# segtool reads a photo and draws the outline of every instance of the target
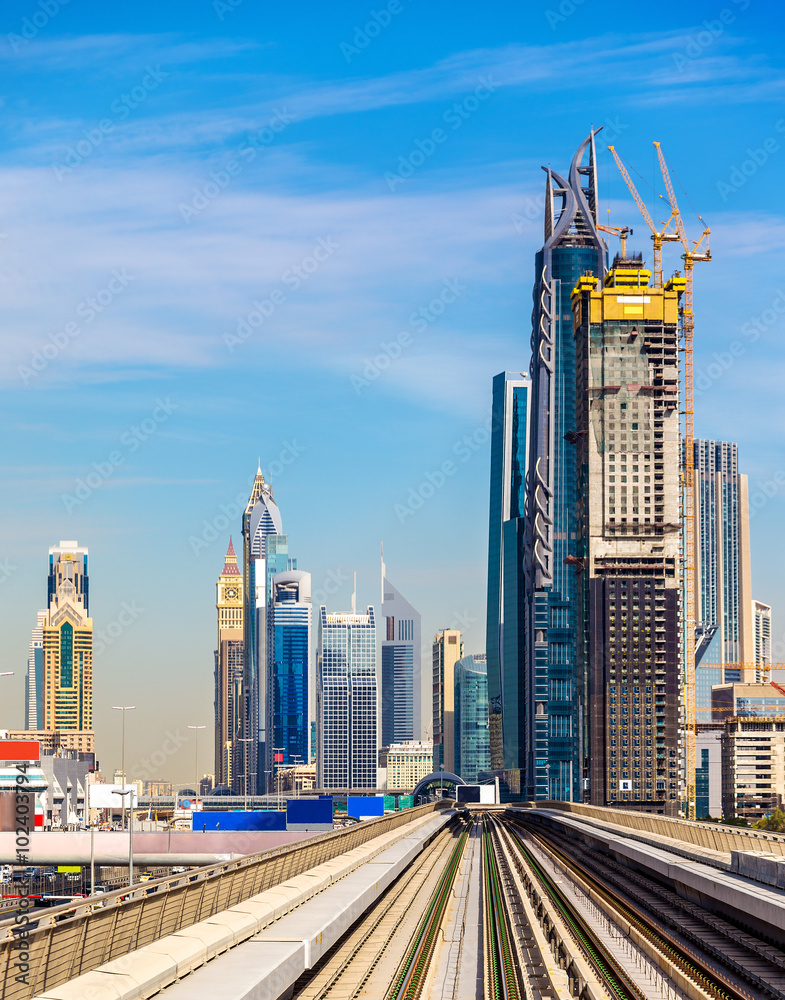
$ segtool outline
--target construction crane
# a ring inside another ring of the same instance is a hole
[[[607,225],[601,225],[597,224],[597,229],[604,232],[617,235],[621,239],[622,253],[622,259],[626,259],[626,244],[627,238],[633,234],[633,229],[627,226],[618,227]]]
[[[757,672],[765,673],[775,670],[785,670],[785,663],[775,662],[732,662],[720,663],[702,662],[696,665],[696,669],[712,668],[715,669],[727,668],[732,669],[737,669],[743,672],[753,670]]]
[[[694,821],[696,814],[696,746],[695,659],[695,591],[694,568],[695,564],[694,513],[694,405],[693,382],[693,344],[694,324],[693,301],[693,270],[695,262],[712,260],[708,244],[709,228],[705,227],[700,238],[692,246],[687,236],[665,159],[659,142],[654,141],[659,163],[678,237],[682,245],[685,264],[685,288],[681,307],[684,362],[684,540],[685,612],[684,616],[686,784],[687,818]],[[705,238],[706,244],[705,250],[699,250]]]
[[[668,232],[669,228],[675,217],[675,213],[672,208],[670,217],[662,229],[658,230],[655,225],[627,170],[616,151],[614,146],[607,147],[612,154],[616,164],[645,221],[650,229],[652,234],[654,263],[653,268],[653,287],[662,287],[662,246],[664,241],[676,241],[680,238],[677,232]]]

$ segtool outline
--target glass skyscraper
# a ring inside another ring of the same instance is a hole
[[[36,624],[32,631],[29,650],[25,688],[25,730],[43,730],[43,694],[44,690],[43,669],[43,627],[46,623],[47,617],[47,610],[38,610]]]
[[[714,685],[755,680],[754,670],[743,676],[739,667],[723,667],[727,663],[755,662],[754,633],[750,572],[749,513],[747,476],[738,472],[738,451],[735,443],[699,439],[694,442],[695,456],[695,590],[696,634],[696,717],[699,722],[711,722],[711,689]]]
[[[490,764],[489,709],[486,656],[481,654],[463,656],[454,666],[455,730],[454,744],[455,748],[455,772],[469,784],[476,783],[480,772],[489,770]]]
[[[536,255],[534,295],[531,374],[532,384],[530,444],[527,485],[524,567],[526,598],[525,663],[522,700],[525,707],[523,743],[518,752],[526,774],[521,791],[531,799],[581,799],[584,758],[584,679],[578,675],[577,641],[576,464],[576,349],[570,296],[580,277],[588,272],[602,279],[606,272],[607,249],[597,230],[597,189],[594,142],[596,131],[592,131],[575,153],[566,178],[546,167],[544,245]]]
[[[309,670],[311,659],[311,575],[297,570],[275,574],[272,581],[273,607],[272,746],[275,762],[285,765],[309,763]]]
[[[319,614],[317,681],[317,783],[320,788],[375,788],[377,780],[377,716],[376,637],[374,610],[369,606],[366,614],[329,614],[323,605]]]
[[[502,372],[493,378],[486,638],[488,695],[490,708],[491,767],[521,770],[525,728],[524,648],[525,596],[523,573],[525,529],[524,513],[526,476],[529,442],[531,382],[524,372]]]
[[[381,645],[381,746],[388,747],[394,743],[410,741],[421,736],[422,718],[421,637],[421,615],[402,596],[387,578],[385,565],[382,558],[382,601],[383,637]]]

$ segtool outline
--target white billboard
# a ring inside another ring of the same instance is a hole
[[[124,803],[126,807],[137,806],[137,798],[138,792],[136,784],[121,784],[93,783],[88,786],[88,800],[90,808],[99,809],[121,809]],[[131,795],[120,795],[121,791],[132,791]]]

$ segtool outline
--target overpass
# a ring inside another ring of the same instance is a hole
[[[247,857],[31,915],[26,936],[9,920],[0,924],[3,958],[0,994],[9,1000],[127,1000],[157,996],[164,1000],[345,997],[489,997],[601,1000],[608,998],[672,1000],[762,1000],[785,995],[785,836],[563,802],[459,809],[440,801]]]

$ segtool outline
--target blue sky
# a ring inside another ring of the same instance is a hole
[[[604,146],[616,144],[657,219],[662,215],[652,139],[660,140],[675,174],[688,228],[699,232],[698,212],[711,224],[713,260],[696,277],[696,433],[737,441],[756,507],[752,521],[754,596],[775,605],[775,640],[785,639],[782,522],[785,512],[783,408],[785,97],[781,12],[771,0],[658,5],[656,21],[645,6],[550,0],[488,6],[457,2],[273,6],[252,0],[134,3],[131,8],[83,0],[6,0],[0,28],[0,309],[2,313],[2,618],[5,679],[0,725],[20,726],[28,634],[44,597],[48,546],[68,537],[90,546],[95,630],[107,629],[130,604],[136,615],[95,659],[95,716],[103,769],[120,763],[114,703],[139,705],[129,730],[128,759],[141,760],[163,745],[166,729],[211,722],[215,581],[229,536],[223,520],[249,488],[258,457],[272,480],[292,550],[336,609],[348,607],[355,568],[359,603],[378,603],[378,550],[382,539],[390,579],[423,613],[423,636],[449,624],[465,627],[467,652],[484,648],[489,385],[496,371],[528,367],[533,254],[541,241],[542,163],[563,169],[591,123],[601,124],[599,177],[602,213],[613,224],[634,226],[633,247],[649,252],[649,237]],[[160,769],[174,780],[190,780],[192,756],[188,746]],[[440,484],[417,510],[411,500],[430,478]],[[456,470],[441,483],[437,474],[447,460]],[[211,770],[205,736],[199,760]]]

